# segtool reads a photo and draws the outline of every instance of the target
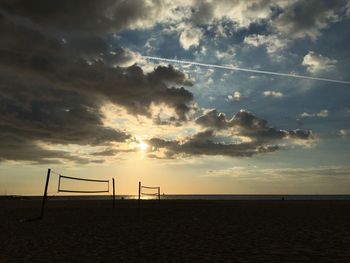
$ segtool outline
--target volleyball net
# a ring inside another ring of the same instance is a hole
[[[110,193],[110,184],[112,184],[112,193],[113,209],[115,206],[115,179],[111,177],[111,180],[107,179],[94,179],[77,177],[67,176],[54,171],[49,168],[47,172],[46,180],[42,202],[40,216],[35,218],[26,220],[27,221],[33,221],[42,219],[44,215],[45,208],[48,198],[50,177],[55,174],[55,178],[51,178],[54,183],[57,179],[57,193],[72,193],[89,194]]]
[[[145,199],[152,199],[156,198],[156,199],[160,200],[160,187],[158,186],[145,186],[140,182],[139,181],[139,186],[138,199],[141,200],[143,196],[147,198]]]
[[[110,180],[91,179],[78,177],[66,176],[60,174],[53,171],[52,172],[58,175],[58,181],[57,192],[72,193],[109,193],[110,191]]]

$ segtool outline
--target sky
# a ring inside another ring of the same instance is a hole
[[[350,27],[350,0],[250,0],[162,0],[67,0],[55,1],[1,0],[0,6],[0,194],[38,195],[42,193],[47,169],[51,168],[62,175],[100,179],[116,178],[117,194],[136,194],[139,180],[145,185],[160,186],[163,193],[224,194],[350,194],[350,83]],[[53,173],[48,194],[57,194],[57,176]],[[259,73],[253,70],[305,76],[310,79]],[[76,184],[69,186],[78,189],[86,186]],[[323,78],[331,81],[314,80],[309,78]],[[233,70],[242,68],[254,71]],[[179,63],[174,60],[193,63]]]

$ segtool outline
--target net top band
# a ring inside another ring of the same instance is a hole
[[[142,188],[153,189],[158,189],[160,187],[153,187],[145,186],[141,186]]]
[[[59,175],[60,178],[63,178],[75,180],[85,181],[100,182],[109,183],[109,180],[101,180],[95,179],[79,178],[67,176]]]

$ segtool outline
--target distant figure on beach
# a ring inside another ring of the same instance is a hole
[[[285,199],[283,195],[282,200],[283,202]]]

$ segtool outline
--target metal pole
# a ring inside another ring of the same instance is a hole
[[[160,202],[160,187],[158,187],[158,198]]]
[[[46,182],[45,186],[44,193],[42,201],[42,202],[40,217],[38,218],[42,219],[44,215],[44,212],[45,204],[47,200],[47,194],[48,186],[50,178],[51,169],[49,167],[47,174]]]
[[[60,192],[60,184],[61,180],[61,176],[59,173],[58,187],[57,193],[58,192]]]
[[[141,190],[141,182],[139,182],[139,186],[138,195],[138,204],[140,207]]]
[[[113,192],[113,208],[115,208],[115,180],[116,179],[112,178],[112,182]]]

